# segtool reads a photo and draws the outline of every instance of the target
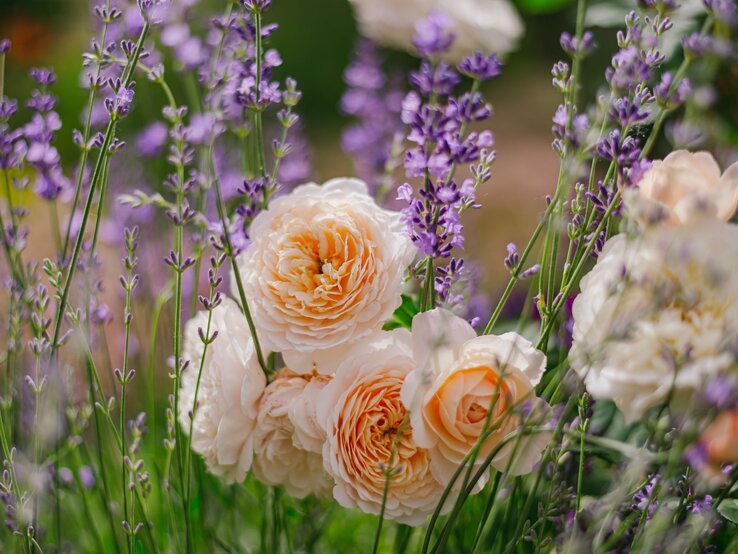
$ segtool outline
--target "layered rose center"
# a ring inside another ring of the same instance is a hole
[[[363,482],[366,487],[380,493],[384,486],[388,466],[394,448],[392,486],[400,486],[424,475],[428,470],[428,458],[427,451],[416,446],[413,440],[411,427],[406,419],[407,411],[401,402],[400,395],[403,379],[399,376],[380,376],[358,383],[348,394],[341,415],[338,420],[338,447],[347,471],[353,479]]]
[[[486,430],[493,430],[493,435],[506,433],[512,423],[511,410],[514,400],[510,384],[504,379],[499,379],[499,370],[486,366],[478,366],[469,368],[453,373],[436,391],[424,408],[424,416],[427,423],[438,437],[442,438],[442,445],[454,451],[460,456],[464,455]]]
[[[292,316],[311,318],[336,319],[355,309],[362,297],[362,292],[376,274],[375,247],[370,229],[349,214],[320,215],[312,220],[294,220],[285,225],[287,231],[270,245],[272,268],[268,285],[270,291],[277,301],[276,307]]]

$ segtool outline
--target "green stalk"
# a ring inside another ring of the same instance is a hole
[[[544,227],[546,218],[548,213],[552,208],[553,202],[548,207],[543,217],[539,222],[523,252],[520,257],[520,261],[517,267],[513,269],[511,277],[487,324],[482,333],[483,335],[490,334],[510,296],[514,287],[517,283],[525,263],[537,241]]]
[[[149,380],[148,386],[146,387],[148,414],[151,419],[152,436],[155,441],[156,419],[156,373],[155,366],[156,360],[158,332],[161,316],[164,308],[171,298],[172,294],[172,284],[170,282],[162,293],[157,298],[151,320],[151,325],[149,333],[149,338],[148,359],[147,364]]]
[[[252,11],[254,17],[255,33],[256,81],[255,92],[257,107],[261,98],[260,87],[262,76],[262,63],[263,49],[262,26],[262,14],[260,8]],[[254,113],[254,137],[256,145],[257,157],[257,176],[264,178],[266,169],[265,154],[263,134],[262,111],[258,106]],[[268,199],[265,193],[265,205]]]
[[[103,162],[115,133],[116,119],[111,118],[105,133],[103,144],[96,163],[78,234],[73,251],[72,257],[62,294],[56,314],[53,336],[51,347],[52,357],[56,355],[59,345],[59,339],[69,295],[89,218],[94,197],[102,171]],[[140,35],[132,58],[128,65],[132,68],[136,66],[146,37],[149,29],[149,21],[145,22]],[[132,69],[128,74],[124,73],[123,86],[129,86],[133,73]]]
[[[230,260],[234,279],[236,283],[242,310],[246,319],[252,339],[254,343],[255,350],[259,364],[263,372],[268,376],[270,373],[262,351],[253,319],[251,314],[238,267],[230,239],[230,234],[227,223],[228,223],[224,205],[220,189],[219,179],[215,170],[212,150],[211,146],[209,156],[213,178],[213,183],[216,196],[216,207],[220,221],[223,227],[223,235],[227,254]]]
[[[119,435],[117,426],[107,409],[107,403],[103,394],[99,374],[92,355],[89,344],[82,333],[84,351],[93,379],[97,384],[101,400],[100,404],[103,408],[102,410],[105,415],[108,426],[113,436],[117,448],[122,455],[124,451],[121,436]],[[151,520],[138,488],[134,487],[135,498],[140,510],[144,516],[144,528],[152,546],[153,552],[159,553],[158,547],[151,530]],[[94,390],[91,386],[90,392],[94,394]],[[107,499],[112,496],[106,494]],[[103,469],[104,465],[101,465],[101,472]],[[92,405],[95,406],[95,401]]]
[[[0,442],[10,475],[15,496],[19,501],[23,498],[18,483],[15,471],[15,466],[11,457],[11,452],[10,445],[6,436],[4,419],[1,410],[0,413]],[[32,540],[27,531],[24,534],[24,544],[26,553],[29,554],[33,551],[32,544]]]
[[[91,530],[100,553],[102,554],[106,551],[104,543],[95,523],[89,501],[84,487],[79,477],[78,471],[73,471],[74,480],[82,499],[83,509],[87,523],[87,524]],[[79,451],[76,447],[74,450],[76,455],[77,469],[79,469],[83,464]]]
[[[397,451],[397,447],[407,425],[409,420],[409,411],[405,415],[395,435],[388,460],[388,464],[385,473],[385,477],[381,507],[373,544],[372,554],[377,554],[379,548],[384,519],[385,517],[386,503],[388,496],[392,475],[394,461]]]
[[[96,406],[96,397],[94,387],[93,369],[97,373],[89,356],[86,365],[88,373],[88,384],[90,403],[93,409],[93,418],[95,427],[97,455],[101,478],[103,485],[103,499],[104,510],[108,517],[116,552],[120,553],[120,547],[117,534],[117,527],[113,519],[113,515],[110,506],[110,501],[112,494],[108,482],[106,468],[104,461],[104,447],[103,438],[98,410]],[[101,398],[101,406],[105,401],[100,390]],[[99,376],[96,381],[99,382]]]
[[[190,496],[191,490],[191,468],[192,440],[194,424],[197,410],[197,402],[203,369],[208,347],[211,342],[206,342],[203,346],[203,350],[199,365],[195,391],[191,410],[192,416],[189,429],[186,450],[185,472],[186,482],[184,487],[185,497],[185,507],[189,513],[191,500]],[[205,333],[206,340],[210,341],[210,337],[212,321],[212,309],[208,311],[208,316]],[[215,288],[211,286],[210,295],[210,300],[212,303],[215,293]]]
[[[500,482],[501,482],[502,473],[498,471],[495,475],[494,481],[485,506],[482,518],[480,519],[471,549],[471,554],[475,554],[476,552],[484,532],[485,527],[494,506]]]
[[[131,290],[132,266],[129,266],[127,272],[127,279],[126,294],[124,314],[124,346],[123,365],[120,378],[121,386],[120,418],[121,458],[122,496],[123,497],[124,515],[125,521],[132,525],[131,521],[127,496],[128,474],[125,461],[127,454],[127,435],[125,426],[126,418],[126,407],[128,376],[129,352],[129,344],[131,321]],[[133,533],[129,533],[127,544],[129,554],[133,554],[134,550],[134,537]],[[97,222],[101,219],[98,215]],[[129,256],[132,254],[129,249]]]
[[[77,208],[80,193],[82,186],[82,182],[89,153],[87,146],[90,137],[92,112],[96,95],[96,90],[92,85],[88,95],[87,110],[85,124],[83,131],[83,145],[79,165],[79,170],[75,187],[71,210],[61,252],[61,260],[65,260],[71,232],[73,216]],[[104,23],[101,35],[100,44],[105,45],[109,23]],[[95,77],[95,81],[101,76],[102,66],[98,64]],[[107,9],[110,10],[110,0],[107,0],[106,5]]]
[[[5,69],[5,61],[6,55],[4,52],[0,54],[0,100],[4,99],[4,91]]]

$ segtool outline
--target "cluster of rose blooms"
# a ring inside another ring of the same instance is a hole
[[[738,281],[734,278],[738,249],[738,225],[730,222],[738,205],[738,162],[722,173],[711,153],[679,150],[652,164],[635,188],[624,192],[626,222],[623,232],[608,239],[593,269],[580,281],[581,292],[573,303],[573,343],[569,358],[593,398],[612,400],[621,411],[627,424],[646,420],[651,409],[668,404],[687,432],[692,431],[687,423],[696,421],[695,431],[708,424],[701,438],[692,448],[689,462],[713,485],[726,479],[725,464],[738,463],[738,411],[736,359],[738,340]]]
[[[232,294],[192,319],[187,326],[178,420],[192,438],[192,448],[204,457],[210,470],[231,482],[242,481],[250,470],[261,483],[282,487],[293,497],[332,495],[341,505],[417,525],[440,506],[447,511],[462,488],[458,469],[466,464],[485,473],[472,490],[482,491],[488,466],[511,476],[532,472],[550,441],[555,419],[546,402],[535,394],[546,368],[546,355],[519,333],[479,335],[465,319],[439,306],[416,314],[409,329],[383,330],[406,294],[415,294],[409,278],[419,254],[402,214],[380,207],[362,181],[347,178],[301,186],[274,201],[251,221],[248,244],[239,256]],[[735,346],[738,342],[738,293],[731,263],[738,258],[738,227],[728,222],[738,206],[738,163],[722,173],[710,153],[677,151],[658,162],[638,161],[637,142],[614,133],[597,146],[603,158],[621,156],[632,145],[630,186],[624,189],[623,231],[604,242],[593,270],[583,278],[573,308],[573,344],[569,359],[593,399],[614,401],[629,424],[645,420],[650,410],[668,403],[678,413],[695,415],[707,384],[723,378],[728,390],[735,385]],[[692,463],[708,478],[720,477],[724,464],[738,460],[738,403],[727,393],[717,418],[693,447]],[[561,138],[575,144],[578,139],[566,131],[568,115],[563,107]],[[365,8],[362,23],[371,28],[371,10]],[[571,50],[592,47],[584,40]],[[619,67],[614,59],[613,82]]]
[[[250,225],[251,243],[237,260],[240,276],[263,353],[280,352],[285,365],[267,379],[260,366],[248,325],[235,301],[225,300],[210,312],[201,312],[186,325],[185,354],[191,363],[183,375],[179,418],[186,431],[192,426],[192,447],[204,457],[211,471],[231,481],[241,481],[250,468],[262,483],[282,486],[294,497],[332,494],[341,505],[379,514],[387,478],[390,484],[385,502],[386,517],[417,525],[434,510],[459,464],[482,438],[477,464],[493,453],[492,467],[517,475],[531,471],[550,437],[544,432],[504,443],[504,439],[527,421],[545,422],[542,403],[533,392],[545,369],[546,356],[516,332],[478,337],[469,323],[441,307],[416,315],[409,329],[381,330],[400,303],[404,279],[416,253],[398,213],[379,207],[358,179],[337,179],[321,185],[307,184],[272,202]]]
[[[517,333],[478,336],[466,321],[440,307],[414,316],[411,329],[381,330],[400,303],[404,277],[416,254],[397,213],[378,207],[360,180],[337,179],[320,186],[309,183],[276,200],[252,222],[250,243],[237,264],[263,349],[281,353],[285,365],[267,379],[259,364],[248,326],[234,300],[225,300],[210,313],[204,311],[188,323],[185,348],[191,364],[183,376],[180,421],[187,430],[192,425],[192,444],[213,471],[231,481],[241,481],[250,468],[263,483],[282,486],[293,496],[332,494],[341,505],[379,514],[386,480],[390,477],[385,516],[416,525],[434,510],[456,470],[474,447],[479,448],[478,465],[493,453],[491,466],[514,476],[532,471],[551,436],[545,430],[504,443],[520,427],[548,424],[544,402],[533,393],[546,367],[546,357]],[[574,307],[572,362],[593,398],[613,400],[630,423],[642,419],[648,410],[670,399],[675,408],[685,410],[694,405],[693,397],[708,381],[734,368],[734,346],[738,337],[738,289],[729,274],[738,255],[738,226],[722,221],[732,216],[738,204],[738,163],[722,174],[710,154],[678,151],[655,163],[626,198],[627,214],[638,226],[609,239],[593,270],[583,280]],[[722,413],[704,436],[707,470],[719,471],[723,463],[736,460],[736,406]]]
[[[200,71],[207,111],[187,117],[186,108],[166,107],[165,120],[150,125],[137,141],[142,155],[159,156],[170,140],[169,160],[181,176],[167,179],[177,204],[141,192],[122,198],[138,207],[162,204],[181,236],[166,261],[176,272],[176,318],[182,317],[183,274],[197,262],[184,251],[182,235],[194,225],[202,257],[209,237],[217,252],[209,277],[210,296],[185,326],[181,352],[176,324],[173,408],[178,419],[176,448],[189,446],[204,459],[209,470],[229,483],[242,483],[248,474],[295,497],[332,497],[341,505],[415,526],[483,489],[492,470],[504,476],[541,475],[577,425],[542,382],[566,389],[568,362],[593,400],[614,402],[628,425],[654,421],[668,405],[672,425],[688,437],[687,463],[712,485],[722,485],[738,460],[738,280],[734,275],[738,252],[738,225],[729,222],[738,208],[738,162],[723,172],[709,153],[677,150],[660,161],[649,162],[651,142],[641,145],[634,127],[684,104],[692,86],[677,74],[655,72],[665,59],[658,49],[673,3],[646,0],[643,17],[630,13],[607,74],[611,95],[597,139],[596,109],[577,113],[575,66],[595,48],[592,33],[564,34],[560,42],[573,62],[554,65],[554,85],[565,98],[553,119],[554,151],[562,158],[562,177],[543,219],[547,233],[557,233],[553,211],[571,214],[570,251],[598,261],[579,282],[570,322],[572,346],[554,368],[545,329],[557,326],[567,287],[555,291],[559,259],[545,254],[531,267],[511,243],[505,263],[512,276],[509,287],[542,271],[555,294],[536,298],[542,341],[532,344],[527,331],[491,333],[508,296],[503,297],[481,336],[470,323],[470,294],[456,294],[464,261],[455,257],[463,247],[461,212],[476,207],[477,186],[489,181],[494,142],[490,131],[474,131],[492,112],[478,88],[501,71],[495,55],[511,49],[521,33],[520,19],[506,0],[352,0],[363,32],[379,42],[415,50],[423,59],[406,95],[383,75],[373,44],[365,43],[346,75],[350,88],[341,106],[360,121],[343,138],[364,181],[346,177],[287,190],[288,131],[298,122],[292,110],[301,96],[291,78],[281,85],[271,78],[281,59],[275,50],[261,51],[274,26],[257,31],[270,0],[240,0],[244,11],[216,20],[207,43],[189,34],[184,11],[167,11],[160,38],[184,69]],[[38,171],[37,194],[52,202],[71,188],[51,139],[60,126],[48,88],[56,81],[52,72],[33,72],[39,88],[29,106],[38,113],[22,132],[9,132],[16,105],[0,98],[0,164],[15,171],[26,162]],[[284,137],[274,145],[274,171],[248,179],[216,145],[221,135],[248,136],[254,115],[277,106]],[[164,83],[159,53],[135,62],[132,42],[125,40],[126,60],[115,58],[116,45],[94,48],[87,61],[117,76],[128,61],[156,83]],[[114,96],[99,100],[103,124],[123,119],[133,106],[134,88],[117,77],[108,80]],[[213,185],[235,209],[230,218],[220,199],[198,220],[186,196],[205,198]],[[126,231],[126,323],[128,327],[137,232]],[[581,155],[592,162],[589,189],[578,183],[570,200],[566,180]],[[409,181],[396,189],[403,211],[387,209],[383,197],[402,163]],[[213,176],[184,179],[196,155],[211,156]],[[229,296],[219,292],[220,271],[228,255],[233,258]],[[103,31],[120,29],[122,14],[100,9]],[[689,57],[708,47],[699,33],[682,41]],[[738,12],[730,2],[707,0],[710,16]],[[77,140],[85,153],[103,145],[88,129]],[[595,160],[609,161],[615,169],[596,185]],[[637,493],[649,501],[638,509],[650,517],[653,479]],[[584,468],[586,427],[581,425],[580,480]],[[402,310],[411,317],[398,326],[389,323]],[[456,94],[465,77],[473,83],[470,92]],[[182,494],[189,515],[189,474]],[[166,447],[174,451],[172,416]],[[62,302],[56,321],[59,330],[65,311]],[[125,408],[121,408],[121,434],[125,437]],[[67,287],[78,264],[69,264]],[[64,343],[55,339],[45,347],[55,349]],[[468,168],[473,178],[454,177]],[[124,146],[114,140],[110,155]]]

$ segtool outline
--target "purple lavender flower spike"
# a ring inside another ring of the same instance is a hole
[[[463,59],[458,65],[458,69],[460,73],[469,77],[482,81],[487,81],[500,75],[502,66],[501,62],[494,54],[486,55],[478,49],[474,54]]]
[[[357,45],[354,59],[345,72],[344,77],[348,87],[341,100],[340,109],[346,114],[356,118],[356,122],[345,129],[342,135],[342,146],[345,151],[353,155],[357,175],[374,188],[379,186],[384,177],[386,165],[390,159],[393,146],[402,132],[402,123],[399,118],[402,102],[402,91],[386,77],[382,69],[376,45],[369,41],[360,41]]]

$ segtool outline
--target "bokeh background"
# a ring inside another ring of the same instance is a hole
[[[488,86],[487,97],[495,109],[490,125],[495,134],[498,155],[491,182],[478,194],[483,209],[467,213],[467,256],[481,262],[484,288],[492,294],[504,285],[505,271],[502,262],[507,242],[525,243],[545,206],[545,196],[554,189],[559,161],[551,148],[551,118],[560,100],[551,83],[550,67],[560,58],[559,35],[562,30],[573,30],[575,5],[569,0],[518,0],[516,4],[524,19],[527,31],[517,50],[506,57],[502,76]],[[340,133],[349,120],[340,113],[338,103],[345,89],[342,76],[357,38],[356,26],[348,0],[275,0],[267,18],[281,26],[270,44],[279,50],[285,63],[279,71],[296,79],[304,93],[299,110],[304,119],[303,129],[311,146],[312,178],[319,182],[329,178],[352,174],[352,160],[340,150]],[[13,43],[7,71],[6,95],[24,99],[32,87],[26,73],[33,66],[53,66],[60,77],[54,91],[59,97],[58,109],[64,124],[56,145],[70,168],[74,166],[77,152],[71,141],[71,130],[79,124],[86,95],[81,88],[81,54],[88,46],[92,31],[91,9],[89,0],[0,0],[0,35],[10,38]],[[632,6],[625,0],[609,0],[589,3],[589,11],[599,47],[595,55],[585,61],[585,84],[581,97],[592,103],[604,81],[604,71],[616,46],[615,27]],[[131,116],[125,121],[126,132],[131,138],[150,121],[159,117],[161,105],[137,102]],[[727,95],[720,110],[730,143],[738,144],[738,99]],[[222,11],[223,1],[204,0],[192,10],[194,21],[204,27],[212,14]],[[734,64],[717,70],[717,90],[737,91],[738,70]],[[408,54],[387,51],[388,65],[410,69],[418,63]],[[697,23],[686,18],[675,32],[675,37]],[[130,189],[138,187],[135,168],[131,168]],[[723,163],[736,155],[731,149],[723,151]],[[184,88],[184,84],[168,73],[175,87]],[[666,142],[659,147],[662,152],[670,147]],[[156,90],[148,97],[158,98]]]

